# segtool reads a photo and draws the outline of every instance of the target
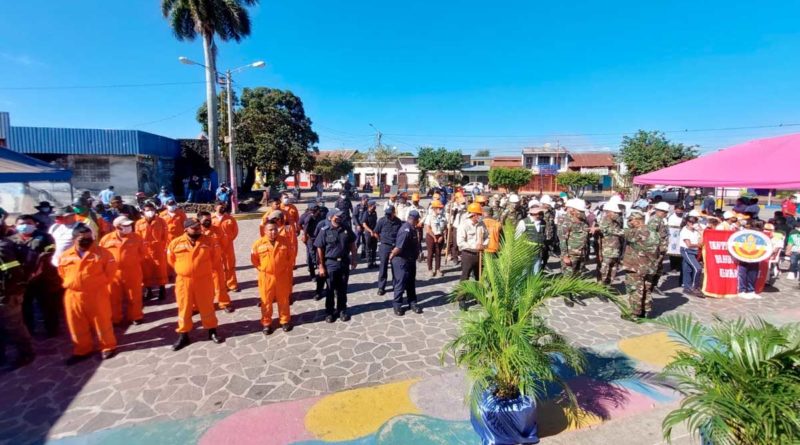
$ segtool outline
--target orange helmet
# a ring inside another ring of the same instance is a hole
[[[467,208],[467,212],[474,214],[482,215],[483,213],[481,205],[478,203],[471,203]]]
[[[444,207],[440,200],[436,199],[430,203],[431,208],[442,208]]]
[[[419,193],[413,193],[412,196],[411,200],[415,202],[418,201],[419,201],[420,197],[419,198]]]
[[[487,201],[486,197],[482,195],[478,195],[475,199],[475,202],[478,203],[483,204],[487,202]]]

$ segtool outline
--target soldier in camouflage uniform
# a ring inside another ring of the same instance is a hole
[[[652,309],[652,284],[657,262],[661,256],[658,252],[659,239],[657,233],[650,231],[644,223],[644,215],[639,212],[633,212],[628,219],[629,228],[625,230],[626,247],[623,261],[623,265],[627,272],[625,282],[631,312],[631,316],[623,315],[622,318],[633,321],[637,318],[641,318],[649,316]]]
[[[515,228],[519,221],[524,218],[524,216],[520,217],[520,204],[519,206],[520,198],[516,193],[512,193],[508,198],[508,202],[506,207],[503,211],[501,217],[501,222],[504,226],[510,222]]]
[[[540,202],[542,208],[544,212],[543,219],[545,226],[545,239],[542,251],[543,259],[542,257],[543,264],[546,268],[551,253],[557,256],[561,255],[558,243],[555,216],[554,202],[549,195],[543,195]]]
[[[588,226],[585,217],[585,202],[580,199],[572,199],[566,203],[567,213],[558,225],[558,236],[560,244],[561,254],[561,270],[563,274],[570,275],[579,274],[583,268],[583,263],[587,246],[588,234]]]
[[[660,279],[663,272],[663,263],[666,258],[669,240],[669,233],[666,218],[670,209],[670,205],[662,201],[654,206],[654,213],[647,223],[648,230],[657,234],[659,238],[658,251],[658,258],[656,268],[653,277],[653,286],[654,292],[661,293],[658,288]]]
[[[604,207],[604,216],[600,222],[599,227],[599,231],[601,235],[600,264],[598,277],[598,281],[608,285],[613,281],[620,261],[624,232],[620,206],[613,203],[607,203]]]

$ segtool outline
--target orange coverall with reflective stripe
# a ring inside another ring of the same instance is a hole
[[[139,320],[143,318],[142,283],[143,283],[142,264],[145,254],[144,245],[140,236],[133,232],[124,237],[115,232],[105,235],[98,244],[109,251],[113,256],[117,264],[117,270],[114,277],[109,286],[112,315],[112,323],[117,324],[123,321],[123,300],[127,305],[127,321]]]
[[[281,204],[280,209],[284,214],[284,219],[287,224],[292,225],[296,233],[298,233],[300,228],[299,225],[299,212],[297,208],[292,204]]]
[[[81,258],[75,245],[63,252],[60,258],[58,271],[65,289],[64,302],[67,323],[73,344],[75,355],[87,355],[94,350],[92,331],[95,331],[101,351],[110,351],[115,349],[117,344],[112,325],[111,305],[109,295],[109,284],[114,278],[117,266],[112,254],[101,247],[92,246]]]
[[[221,228],[226,237],[222,246],[225,275],[228,289],[233,291],[239,287],[236,275],[236,262],[234,244],[235,239],[238,237],[238,223],[230,214],[223,214],[221,215],[215,215],[212,219],[213,225]]]
[[[226,239],[224,232],[218,227],[212,226],[208,228],[203,227],[203,235],[214,241],[217,252],[222,252],[220,260],[215,267],[213,277],[215,289],[215,299],[221,309],[231,305],[231,300],[228,291],[224,269],[225,257],[222,247]]]
[[[199,312],[204,329],[216,328],[218,324],[213,301],[214,297],[214,289],[213,272],[220,261],[219,253],[215,246],[216,241],[203,235],[193,244],[188,235],[184,234],[171,242],[168,248],[167,255],[168,262],[176,272],[175,294],[178,307],[178,327],[176,331],[180,333],[189,333],[193,327],[192,312],[195,306]]]
[[[169,243],[176,238],[184,234],[184,229],[183,225],[187,217],[186,213],[181,209],[177,209],[175,213],[171,214],[166,210],[162,211],[159,216],[164,220],[167,225],[167,243]]]
[[[143,239],[145,250],[145,257],[142,263],[143,279],[143,283],[145,287],[150,288],[158,287],[166,285],[168,281],[166,256],[167,240],[167,225],[165,221],[159,217],[155,217],[149,222],[144,218],[137,221],[135,225],[135,232]]]
[[[271,243],[266,236],[257,240],[253,245],[251,251],[251,261],[258,271],[259,294],[262,303],[261,308],[262,315],[261,322],[263,326],[267,326],[272,322],[273,308],[273,303],[277,303],[280,324],[286,324],[290,322],[290,297],[292,285],[291,273],[293,264],[290,260],[290,248],[279,238]]]

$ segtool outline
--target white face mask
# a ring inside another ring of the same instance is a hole
[[[173,212],[173,213],[177,210],[177,206],[168,206],[167,208],[169,212]]]
[[[129,225],[124,226],[120,227],[120,233],[123,234],[128,234],[132,233],[133,229],[133,227]]]
[[[145,211],[144,214],[146,218],[153,218],[155,216],[155,212],[153,211]]]
[[[291,201],[287,198],[283,198],[282,201],[282,202],[284,205],[288,205],[290,202]]]

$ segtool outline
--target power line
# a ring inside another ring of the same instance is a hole
[[[128,88],[151,87],[173,86],[192,85],[207,83],[204,81],[191,81],[189,82],[168,82],[152,83],[130,84],[87,85],[55,86],[32,86],[14,87],[0,86],[0,90],[12,91],[13,90],[72,90],[95,89],[105,89]]]
[[[153,124],[169,120],[183,115],[197,109],[197,107],[193,107],[178,113],[159,119],[151,121],[141,123],[133,125],[129,128],[136,128]]]

